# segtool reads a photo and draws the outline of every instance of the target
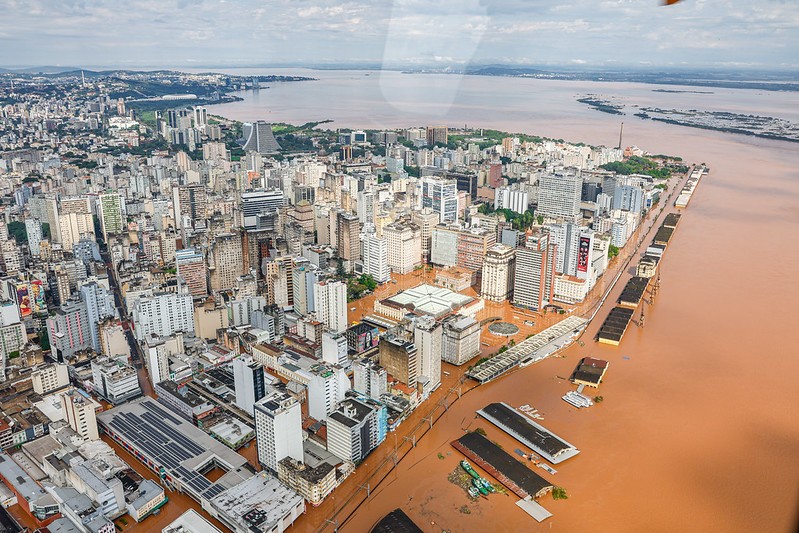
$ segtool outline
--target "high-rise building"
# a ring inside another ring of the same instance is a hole
[[[417,386],[417,379],[419,370],[418,351],[415,344],[393,334],[386,334],[380,337],[379,348],[379,363],[392,376],[409,387],[414,388]]]
[[[345,368],[350,367],[350,362],[348,356],[348,347],[347,338],[345,334],[328,331],[322,332],[322,359],[327,363]]]
[[[202,130],[208,124],[207,113],[207,109],[202,106],[197,106],[193,108],[194,124],[194,128]]]
[[[458,217],[458,197],[457,184],[456,180],[433,176],[426,176],[421,178],[422,194],[422,208],[428,208],[438,214],[442,223],[449,223],[457,221]]]
[[[387,393],[387,374],[386,369],[366,358],[358,362],[353,365],[353,389],[358,392],[378,401],[383,393]]]
[[[481,296],[485,299],[499,302],[507,300],[511,297],[514,282],[515,266],[515,248],[502,244],[496,244],[487,251],[483,260],[481,286]]]
[[[186,227],[191,227],[194,220],[205,219],[208,200],[206,186],[202,184],[188,184],[174,187],[172,191],[173,208],[176,225],[178,229],[182,229]],[[184,224],[184,219],[188,219],[188,225]]]
[[[358,464],[375,448],[384,440],[387,433],[387,419],[385,406],[369,403],[369,404],[350,398],[340,403],[338,409],[329,416],[327,422],[327,450],[343,460]]]
[[[441,359],[443,348],[443,326],[432,317],[426,316],[415,319],[414,324],[414,344],[417,349],[418,373],[417,381],[422,395],[427,396],[441,384]]]
[[[359,237],[360,229],[360,223],[358,217],[344,211],[338,211],[336,217],[336,235],[338,250],[338,257],[345,262],[345,270],[349,272],[353,271],[353,263],[360,258],[360,241]]]
[[[441,144],[446,145],[448,142],[448,130],[447,126],[440,125],[438,126],[428,126],[426,129],[426,140],[428,146],[432,146],[436,144]]]
[[[516,250],[516,265],[514,281],[513,300],[514,305],[535,310],[539,310],[552,301],[554,290],[554,284],[555,264],[557,260],[557,246],[551,243],[547,232],[533,235],[528,235],[525,247],[521,247]]]
[[[66,357],[70,357],[78,351],[83,350],[92,346],[92,339],[86,303],[72,301],[66,303],[56,310],[46,321],[50,343],[58,355],[58,360],[63,363]]]
[[[211,289],[215,292],[233,288],[237,278],[243,274],[243,255],[241,237],[240,233],[221,233],[216,235],[209,254],[211,264],[209,268]]]
[[[93,281],[83,284],[80,288],[80,298],[85,303],[89,325],[92,347],[97,352],[101,351],[99,332],[99,326],[100,322],[108,318],[118,318],[118,316],[113,293],[97,283]]]
[[[310,377],[307,387],[308,401],[308,414],[317,420],[326,420],[329,414],[333,412],[338,404],[345,399],[346,393],[350,388],[350,382],[344,370],[338,367],[321,364],[316,364],[309,369]]]
[[[443,331],[443,348],[441,354],[441,360],[460,366],[480,354],[480,336],[481,328],[480,323],[471,317],[460,315],[451,315],[442,321]]]
[[[37,257],[40,255],[40,244],[43,238],[41,221],[36,218],[25,218],[25,225],[28,241],[28,246],[32,256]]]
[[[69,379],[68,366],[64,364],[53,363],[38,368],[31,373],[31,380],[34,392],[40,395],[45,395],[63,388],[69,385],[70,381]]]
[[[411,218],[412,222],[420,227],[422,261],[429,264],[431,249],[433,228],[440,223],[440,217],[439,213],[433,211],[429,208],[424,208],[419,211],[414,211]]]
[[[242,356],[233,361],[234,384],[236,401],[235,402],[237,406],[247,413],[252,415],[255,403],[262,399],[266,394],[266,389],[263,365],[255,361],[251,358]]]
[[[72,252],[74,245],[84,238],[95,239],[93,220],[91,214],[85,213],[76,213],[72,212],[59,215],[58,222],[58,232],[62,246],[65,251]]]
[[[170,336],[177,332],[193,333],[195,329],[193,300],[191,294],[185,293],[159,293],[152,296],[139,298],[134,305],[132,313],[136,338],[140,341],[152,335],[161,336]]]
[[[379,238],[373,233],[369,233],[364,236],[363,245],[363,267],[364,273],[370,275],[378,283],[386,283],[390,278],[390,274],[388,262],[388,249],[387,240],[383,238]]]
[[[523,214],[527,211],[529,206],[528,197],[528,192],[524,190],[507,187],[501,187],[495,190],[494,209],[508,209],[514,212]]]
[[[102,231],[107,241],[109,234],[113,234],[120,233],[125,226],[124,219],[124,205],[122,196],[117,193],[106,193],[99,196],[98,210]]]
[[[292,274],[292,290],[294,298],[294,310],[299,314],[304,316],[316,310],[315,285],[319,280],[319,270],[312,264],[303,258],[300,258],[295,262]]]
[[[100,439],[96,420],[96,409],[101,409],[101,406],[87,395],[82,393],[76,389],[72,388],[64,392],[60,395],[62,411],[65,419],[71,428],[80,436],[89,441]]]
[[[326,324],[328,328],[336,332],[341,333],[345,331],[347,327],[347,289],[345,283],[341,281],[322,281],[314,284],[314,296],[315,310],[318,320]]]
[[[386,241],[387,257],[387,266],[394,272],[401,274],[408,274],[421,265],[422,257],[422,239],[420,227],[413,223],[399,221],[386,225],[383,229],[383,234]]]
[[[282,190],[276,189],[271,190],[261,190],[241,193],[241,206],[243,219],[242,226],[246,229],[253,229],[258,227],[258,218],[276,211],[285,205],[285,198]]]
[[[205,259],[201,252],[192,248],[175,251],[175,259],[177,270],[177,274],[183,281],[192,296],[196,298],[205,298],[208,294],[208,277]]]
[[[243,149],[246,151],[252,151],[264,154],[276,153],[282,149],[275,138],[270,124],[264,121],[258,121],[254,123],[243,123],[242,127],[243,137]]]
[[[0,383],[6,380],[6,364],[10,355],[14,352],[18,352],[27,342],[27,337],[24,324],[21,323],[19,309],[16,302],[12,301],[0,302]]]
[[[580,175],[572,173],[545,174],[539,178],[538,204],[536,213],[547,218],[566,221],[578,221],[580,217],[580,206],[583,180]]]
[[[254,414],[256,429],[256,439],[259,463],[273,472],[277,472],[279,462],[287,456],[297,461],[303,461],[303,449],[302,418],[300,405],[296,399],[284,392],[274,391],[255,404],[254,409]]]

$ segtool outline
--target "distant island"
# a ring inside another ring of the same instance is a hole
[[[658,89],[653,89],[652,92],[667,93],[675,93],[698,94],[716,94],[711,91],[706,91],[684,90],[680,90]]]

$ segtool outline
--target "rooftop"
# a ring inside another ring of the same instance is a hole
[[[448,289],[427,284],[423,284],[401,292],[380,302],[386,305],[404,308],[417,313],[438,317],[456,311],[474,301],[473,297],[457,293]]]
[[[254,533],[269,531],[298,505],[303,505],[303,498],[293,490],[284,485],[276,478],[264,472],[252,476],[247,480],[223,492],[211,500],[211,504],[219,513],[225,522],[238,525],[242,530],[252,531]]]

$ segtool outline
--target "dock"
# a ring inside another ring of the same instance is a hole
[[[523,499],[541,497],[554,488],[552,484],[506,452],[481,434],[474,432],[470,432],[450,444],[466,456],[472,463],[477,465],[517,495]]]
[[[558,464],[580,453],[576,447],[551,432],[539,424],[522,415],[519,411],[502,402],[492,403],[477,411],[479,415],[538,454],[552,464]]]
[[[587,322],[585,319],[575,316],[570,316],[564,320],[527,339],[520,342],[503,353],[495,355],[467,372],[467,376],[483,384],[499,377],[517,366],[523,366],[543,360],[568,344],[578,335]]]

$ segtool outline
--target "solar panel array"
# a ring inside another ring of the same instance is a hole
[[[157,465],[163,467],[168,473],[197,494],[207,499],[211,499],[225,490],[221,485],[211,482],[203,476],[182,466],[183,462],[201,455],[206,450],[175,429],[184,423],[151,401],[147,401],[139,404],[145,411],[140,416],[132,413],[116,413],[108,424],[117,432],[122,435],[136,448],[140,450]]]

